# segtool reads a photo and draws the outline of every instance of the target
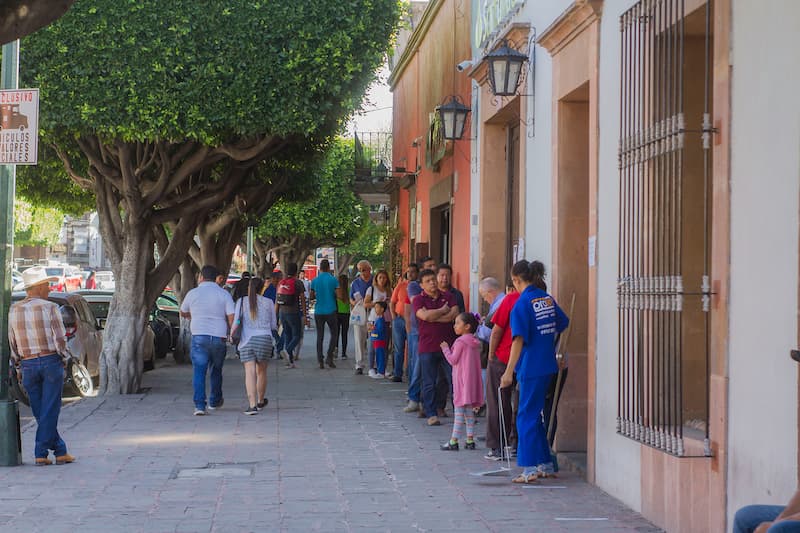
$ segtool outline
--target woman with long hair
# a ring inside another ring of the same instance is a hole
[[[512,385],[515,372],[519,388],[519,401],[516,424],[518,433],[517,464],[525,470],[512,481],[518,483],[535,483],[537,479],[553,476],[553,468],[548,441],[542,419],[542,412],[552,376],[558,372],[555,350],[556,335],[568,327],[569,319],[558,305],[553,297],[546,292],[544,265],[538,261],[530,262],[523,260],[514,264],[511,271],[512,282],[520,295],[511,312],[510,321],[512,340],[511,352],[507,367],[501,378],[500,387],[506,388]]]
[[[243,414],[254,415],[261,409],[265,408],[268,402],[266,398],[267,378],[267,362],[273,352],[273,342],[272,331],[278,328],[275,312],[275,305],[273,301],[260,295],[264,282],[259,278],[249,279],[247,295],[236,302],[234,321],[234,325],[231,332],[231,338],[237,330],[241,329],[241,336],[238,347],[239,355],[245,370],[245,386],[249,404]]]
[[[364,304],[369,313],[367,320],[368,325],[373,324],[378,317],[374,309],[375,302],[382,301],[388,301],[392,293],[392,288],[388,272],[384,269],[380,269],[375,273],[372,286],[367,290]],[[372,346],[372,343],[368,343],[369,365],[370,365],[369,376],[378,379],[383,378],[384,374],[379,374],[375,368],[375,352]],[[391,324],[391,316],[387,310],[384,314],[384,318],[387,324]],[[387,337],[390,339],[390,333]]]
[[[348,359],[347,351],[350,315],[350,304],[348,294],[349,280],[347,275],[343,274],[338,277],[339,285],[336,290],[337,310],[337,316],[338,334],[341,341],[341,359]]]

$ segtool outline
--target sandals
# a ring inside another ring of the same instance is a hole
[[[542,475],[538,473],[532,473],[528,475],[522,473],[516,477],[512,481],[512,483],[517,484],[533,484],[537,483],[538,478]]]

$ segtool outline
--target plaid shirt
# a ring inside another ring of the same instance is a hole
[[[37,298],[27,298],[10,306],[8,336],[11,349],[16,358],[20,358],[38,354],[45,354],[63,352],[66,347],[66,333],[58,305],[45,299]]]

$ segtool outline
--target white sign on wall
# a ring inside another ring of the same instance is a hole
[[[38,160],[38,126],[39,94],[38,89],[18,89],[16,90],[0,90],[0,115],[2,119],[0,130],[0,164],[35,165]]]

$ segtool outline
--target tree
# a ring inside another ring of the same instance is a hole
[[[322,163],[317,170],[317,178],[311,190],[313,197],[303,201],[279,200],[269,209],[261,220],[256,233],[259,249],[272,251],[277,256],[282,267],[291,262],[301,263],[317,248],[323,246],[341,246],[349,243],[357,237],[368,219],[367,209],[353,191],[354,146],[352,142],[338,138],[330,146]]]
[[[348,273],[349,267],[354,265],[361,260],[368,260],[374,268],[383,267],[390,271],[391,260],[390,253],[399,247],[399,230],[387,225],[378,224],[370,219],[363,227],[357,238],[347,245],[337,249],[337,275]]]
[[[51,246],[57,243],[64,218],[64,213],[57,209],[41,206],[36,206],[18,197],[14,203],[14,228],[15,232],[14,239],[14,244],[18,246]]]
[[[148,309],[186,257],[199,223],[246,185],[260,162],[278,156],[286,149],[329,137],[355,107],[388,47],[398,16],[398,0],[346,0],[306,3],[235,0],[200,2],[190,0],[121,2],[117,0],[88,0],[78,3],[60,20],[24,40],[21,49],[22,81],[40,88],[42,142],[52,147],[73,182],[94,193],[102,236],[118,283],[106,326],[101,364],[101,391],[127,394],[138,389],[142,367],[141,355]],[[156,241],[164,245],[156,264],[153,253]],[[165,224],[170,226],[169,240],[163,239]]]

